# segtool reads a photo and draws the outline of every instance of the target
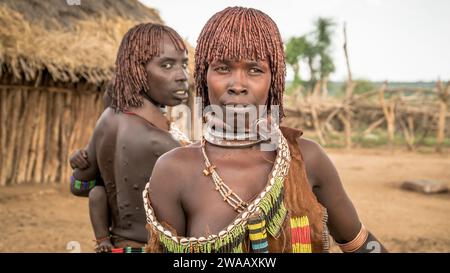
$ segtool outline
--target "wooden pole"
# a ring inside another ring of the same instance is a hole
[[[21,131],[19,142],[20,143],[18,148],[19,150],[16,160],[18,163],[16,177],[16,183],[20,184],[26,182],[27,167],[29,163],[30,158],[29,153],[33,132],[33,122],[36,115],[35,110],[37,106],[38,102],[38,93],[35,91],[23,90],[24,97],[23,126],[16,128]]]
[[[58,179],[60,178],[60,164],[61,166],[60,154],[61,146],[60,139],[61,117],[63,113],[63,93],[54,93],[53,96],[54,96],[53,115],[53,121],[54,123],[52,127],[52,137],[50,141],[51,153],[51,167],[49,174],[49,181],[52,183],[59,183]]]
[[[35,183],[43,183],[44,166],[45,154],[45,149],[47,125],[46,121],[47,113],[48,98],[49,92],[41,92],[40,97],[40,105],[39,124],[38,129],[39,133],[38,136],[38,140],[36,152],[36,162],[33,173],[33,176]]]
[[[29,160],[27,166],[26,177],[26,181],[36,183],[35,178],[34,180],[33,173],[36,165],[37,151],[38,147],[39,131],[39,118],[42,112],[41,112],[43,100],[43,95],[37,90],[35,90],[37,96],[36,100],[37,102],[36,106],[34,110],[35,114],[32,123],[32,133],[30,146],[29,153]]]
[[[401,119],[403,118],[399,118],[400,123],[402,127],[404,135],[408,150],[411,151],[415,150],[414,141],[415,143],[414,126],[414,120],[412,115],[408,114],[407,113],[406,123]]]
[[[6,156],[6,151],[7,149],[6,142],[8,134],[7,128],[7,124],[8,116],[7,118],[8,110],[7,112],[8,106],[7,108],[9,102],[8,97],[8,93],[9,91],[5,88],[0,88],[0,150],[1,148],[0,155],[0,186],[6,185],[6,160],[5,162]]]
[[[441,153],[443,150],[443,144],[445,136],[446,119],[448,108],[448,102],[450,94],[450,82],[447,82],[445,89],[440,81],[437,82],[437,87],[439,102],[439,113],[438,124],[436,144],[437,144],[436,149],[437,152]]]
[[[22,100],[22,94],[21,90],[13,90],[12,93],[11,105],[9,109],[9,114],[8,114],[11,118],[8,128],[10,128],[10,135],[8,143],[6,144],[7,148],[6,161],[6,184],[13,184],[15,181],[14,177],[16,161],[17,142],[17,134],[20,130],[20,111]]]
[[[310,104],[313,124],[314,127],[318,138],[321,145],[326,145],[326,142],[323,136],[322,131],[322,130],[318,115],[317,116],[316,105],[316,101],[317,100],[313,99]]]
[[[346,60],[346,64],[348,77],[348,82],[352,82],[352,72],[351,72],[349,59],[347,45],[347,35],[346,26],[346,22],[344,22],[343,30],[344,36],[344,43],[343,47]]]
[[[61,122],[61,159],[60,157],[61,165],[61,177],[60,179],[61,183],[68,183],[70,175],[70,169],[68,161],[69,156],[68,152],[69,148],[69,142],[71,130],[70,131],[71,124],[70,119],[71,121],[70,114],[70,103],[72,95],[70,94],[65,94],[64,98],[63,113],[63,122]]]
[[[352,99],[353,91],[355,87],[355,83],[353,82],[348,53],[347,42],[347,38],[346,23],[344,23],[343,31],[344,35],[344,43],[343,47],[346,60],[346,62],[348,77],[346,88],[346,102],[344,102],[348,105],[344,107],[344,114],[339,116],[344,125],[345,136],[346,144],[346,148],[349,149],[352,147],[352,113],[350,107],[352,103]]]
[[[378,127],[385,121],[385,117],[383,117],[379,119],[374,122],[370,125],[369,126],[363,133],[363,135],[367,135],[371,133],[372,131]]]
[[[393,146],[394,137],[395,129],[395,110],[396,104],[395,99],[390,99],[389,106],[386,102],[384,97],[384,93],[386,89],[387,85],[387,82],[384,82],[380,89],[379,94],[379,100],[385,116],[387,123],[387,129],[389,146],[392,150]]]

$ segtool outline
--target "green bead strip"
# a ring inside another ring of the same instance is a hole
[[[160,232],[159,235],[159,240],[163,247],[164,252],[175,253],[220,253],[225,252],[242,253],[242,245],[246,230],[244,226],[238,225],[233,228],[232,230],[222,237],[218,238],[213,242],[198,243],[188,244],[184,244],[178,243],[171,239],[171,238]]]
[[[264,213],[264,214],[267,219],[267,230],[273,237],[277,237],[280,231],[285,219],[287,214],[287,210],[282,199],[283,198],[284,184],[284,177],[274,177],[275,181],[271,189],[261,200],[259,207]],[[277,209],[273,207],[279,202],[279,208]],[[273,215],[270,215],[272,210]],[[274,209],[277,211],[273,211]]]

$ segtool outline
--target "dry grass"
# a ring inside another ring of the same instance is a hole
[[[85,78],[88,82],[97,84],[111,79],[118,47],[125,32],[137,23],[150,22],[163,23],[156,11],[145,7],[135,1],[128,1],[129,6],[127,10],[111,11],[114,5],[121,6],[124,2],[115,1],[110,3],[109,12],[101,9],[100,3],[108,4],[106,0],[100,1],[83,1],[81,8],[68,6],[62,1],[47,1],[44,8],[48,8],[48,14],[56,13],[61,16],[48,20],[48,15],[41,18],[32,15],[34,5],[44,5],[34,0],[27,5],[20,5],[13,1],[6,1],[0,4],[0,64],[5,72],[13,74],[16,79],[30,81],[35,80],[40,70],[47,69],[56,82],[78,82],[80,78]],[[67,15],[70,10],[73,14]]]

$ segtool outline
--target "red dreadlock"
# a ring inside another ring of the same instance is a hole
[[[163,35],[167,35],[177,50],[187,50],[183,41],[179,34],[169,27],[158,24],[147,23],[137,25],[130,29],[124,36],[118,51],[116,62],[116,69],[115,76],[113,80],[113,89],[111,93],[112,99],[112,107],[118,111],[122,111],[130,107],[138,107],[143,105],[143,99],[140,93],[149,91],[148,78],[145,68],[145,64],[153,58],[163,52]]]
[[[268,99],[268,109],[270,109],[270,105],[279,105],[280,120],[284,115],[283,106],[282,102],[285,83],[285,76],[286,72],[284,51],[283,44],[279,31],[274,21],[266,14],[258,10],[250,8],[234,7],[229,7],[211,17],[204,27],[197,41],[197,45],[195,55],[195,71],[194,76],[196,84],[197,95],[202,97],[204,107],[210,104],[208,96],[206,77],[209,64],[214,61],[227,59],[238,60],[242,59],[257,60],[268,60],[272,76],[271,84]]]

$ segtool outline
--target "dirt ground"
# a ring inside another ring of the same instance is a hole
[[[450,186],[450,155],[421,154],[402,151],[370,150],[355,150],[351,151],[326,149],[336,165],[348,194],[353,201],[363,222],[385,245],[391,252],[450,252],[450,193],[429,195],[405,191],[399,188],[402,181],[409,179],[427,179],[441,181]],[[92,252],[94,244],[88,213],[87,199],[71,196],[67,186],[29,185],[0,188],[0,252],[69,252],[74,248],[84,252]],[[332,252],[339,252],[336,246],[332,246]]]

